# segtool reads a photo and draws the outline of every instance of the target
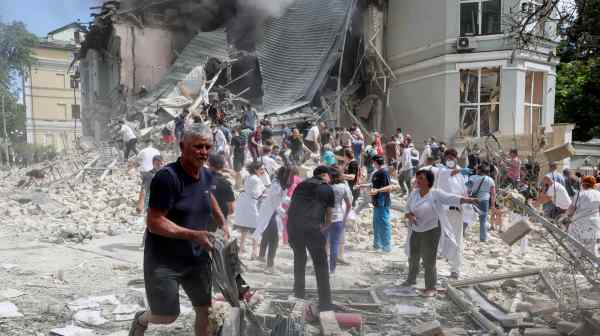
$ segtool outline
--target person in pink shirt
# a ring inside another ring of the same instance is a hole
[[[513,187],[513,188],[517,188],[520,181],[521,165],[521,161],[518,155],[518,149],[511,149],[509,154],[510,156],[508,171],[507,175]]]
[[[287,212],[288,207],[293,194],[297,187],[302,181],[302,179],[299,175],[298,168],[294,166],[292,169],[292,183],[287,190],[287,199],[283,202],[282,207],[286,212],[286,213],[282,218],[283,229],[282,236],[283,244],[288,244],[288,234],[287,225],[288,221]]]

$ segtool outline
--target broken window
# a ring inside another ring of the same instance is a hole
[[[460,36],[483,35],[501,34],[501,0],[461,0],[460,9]]]
[[[500,90],[500,67],[492,67],[494,68],[466,69],[460,71],[460,120],[459,124],[461,136],[470,137],[477,137],[491,134],[499,130],[499,112]]]
[[[535,132],[539,126],[543,126],[543,84],[544,72],[537,72],[529,71],[526,73],[525,84],[524,119],[525,133]]]

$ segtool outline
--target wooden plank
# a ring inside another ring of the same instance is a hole
[[[114,159],[108,166],[105,171],[104,171],[100,177],[100,180],[103,180],[117,163],[118,161],[118,159]]]
[[[506,335],[503,329],[499,326],[493,323],[482,314],[479,311],[474,305],[465,299],[461,296],[458,290],[449,285],[448,288],[448,295],[453,302],[463,310],[480,326],[489,332],[490,334],[498,336],[504,336]]]
[[[543,268],[536,268],[534,269],[526,270],[495,275],[485,276],[468,279],[450,282],[449,285],[456,288],[469,286],[481,283],[498,281],[508,279],[518,278],[530,276],[539,275]]]
[[[84,166],[84,168],[80,170],[80,171],[75,177],[73,180],[74,182],[79,180],[84,174],[87,168],[90,168],[97,163],[101,156],[99,155],[94,158],[94,159]]]

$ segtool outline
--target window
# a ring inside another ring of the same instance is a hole
[[[460,36],[484,35],[501,34],[501,0],[461,0],[460,7]]]
[[[470,137],[478,137],[491,134],[499,130],[499,111],[500,89],[500,67],[494,67],[492,68],[468,69],[460,71],[460,132],[461,136]]]
[[[74,120],[79,120],[81,114],[80,105],[76,104],[72,104],[71,106],[72,118]]]
[[[543,82],[544,74],[541,72],[535,72],[529,71],[526,73],[525,86],[524,117],[525,133],[529,134],[536,131],[538,127],[543,125]]]

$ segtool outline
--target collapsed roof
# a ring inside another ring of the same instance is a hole
[[[346,24],[352,11],[353,0],[297,0],[287,10],[283,16],[266,21],[264,25],[264,35],[257,47],[257,54],[262,80],[262,87],[264,91],[262,113],[276,114],[309,104],[322,86],[329,72],[338,59]],[[223,29],[210,32],[201,32],[191,41],[159,84],[149,95],[137,101],[135,105],[136,110],[140,111],[169,93],[194,67],[205,64],[211,57],[224,61],[228,60],[227,34]]]

